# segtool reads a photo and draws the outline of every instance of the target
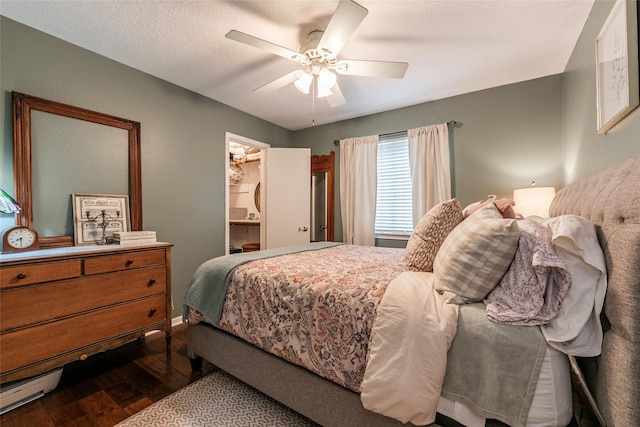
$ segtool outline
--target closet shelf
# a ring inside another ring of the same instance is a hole
[[[232,225],[236,225],[255,226],[259,226],[260,224],[260,220],[254,220],[231,220],[228,222]]]
[[[229,162],[229,166],[233,166],[238,165],[245,163],[258,162],[260,161],[260,158],[256,158],[258,159],[250,159],[248,160],[244,159],[236,161],[231,161]]]

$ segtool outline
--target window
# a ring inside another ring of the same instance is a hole
[[[412,191],[410,169],[408,155],[408,137],[407,132],[379,136],[377,159],[377,191],[375,229],[376,236],[389,238],[394,236],[403,237],[410,235],[413,229],[412,212]]]

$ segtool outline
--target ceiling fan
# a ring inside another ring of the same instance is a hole
[[[294,82],[297,89],[306,94],[311,90],[315,91],[317,86],[317,97],[325,97],[332,108],[343,105],[346,101],[337,83],[335,72],[344,75],[396,78],[403,78],[408,66],[406,62],[375,61],[340,59],[336,57],[368,13],[368,10],[351,0],[341,0],[325,30],[315,30],[309,33],[306,42],[298,52],[233,29],[226,34],[227,38],[258,48],[299,63],[302,67],[254,90],[257,93],[270,93]]]

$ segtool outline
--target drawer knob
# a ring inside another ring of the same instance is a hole
[[[78,358],[83,361],[87,359],[88,357],[88,355],[87,354],[83,354]]]
[[[135,262],[132,259],[128,259],[125,264],[127,265],[125,266],[130,266]]]
[[[157,310],[154,308],[149,311],[148,316],[150,318],[154,316]]]
[[[17,275],[17,279],[21,280],[26,278],[26,275],[24,273],[20,273]]]
[[[154,279],[150,279],[147,286],[150,287],[152,287],[156,282],[156,280]]]

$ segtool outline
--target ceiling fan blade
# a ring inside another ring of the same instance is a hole
[[[324,49],[329,50],[335,57],[339,53],[353,33],[368,14],[368,10],[360,5],[350,0],[341,0],[332,17],[317,47],[318,50]]]
[[[405,62],[373,61],[351,60],[339,60],[335,67],[335,71],[340,74],[346,75],[363,76],[378,77],[395,78],[399,79],[403,78],[407,69],[409,64]]]
[[[332,94],[324,98],[328,101],[328,102],[331,108],[334,108],[345,104],[347,102],[346,101],[337,83],[331,88],[331,90]]]
[[[269,52],[285,58],[297,61],[301,56],[299,53],[287,48],[275,44],[236,30],[230,30],[225,36],[226,38],[240,42]]]
[[[298,79],[300,75],[303,71],[299,70],[296,70],[258,88],[253,90],[254,93],[260,93],[265,94],[273,92],[293,82]]]

